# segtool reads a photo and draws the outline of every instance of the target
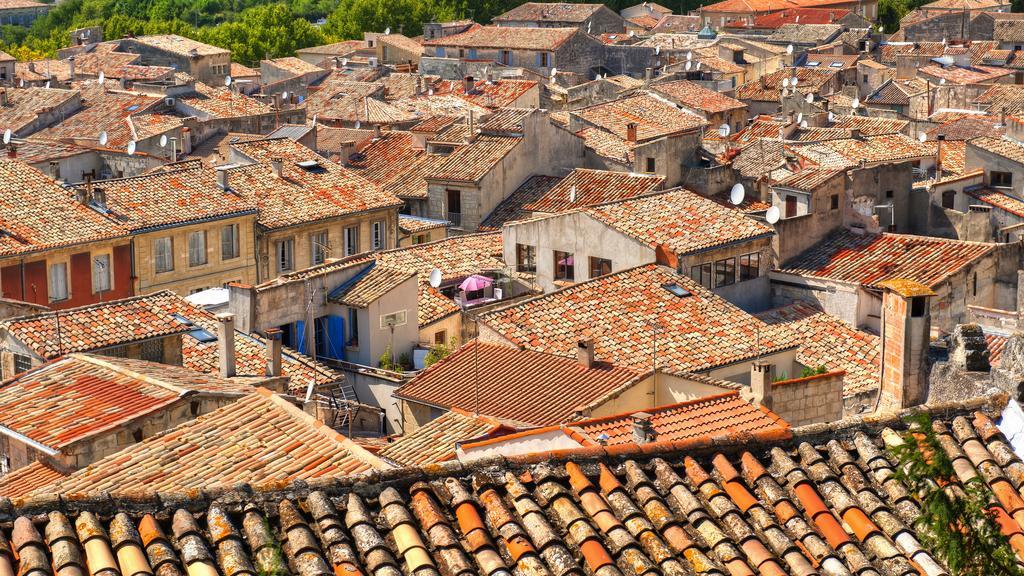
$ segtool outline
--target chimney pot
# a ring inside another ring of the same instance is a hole
[[[473,76],[469,75],[464,77],[464,93],[469,94],[473,92],[475,88],[475,80]]]
[[[587,339],[578,341],[577,356],[578,363],[588,369],[592,368],[595,362],[594,343],[593,339]]]
[[[282,374],[282,330],[275,328],[271,328],[266,331],[267,348],[266,349],[267,356],[266,375],[272,377],[280,377]]]
[[[218,184],[222,190],[226,191],[230,190],[229,175],[228,170],[224,169],[217,170]]]
[[[275,176],[278,178],[282,178],[283,172],[283,159],[279,157],[275,157],[271,159],[271,167]]]
[[[637,124],[631,122],[626,125],[627,135],[627,141],[632,142],[637,142]]]
[[[17,152],[16,147],[13,142],[7,145],[7,157],[13,159],[17,157]]]
[[[50,177],[55,181],[59,179],[59,161],[49,161],[49,167]]]
[[[229,378],[236,375],[236,371],[234,337],[234,314],[230,313],[221,313],[216,315],[218,323],[218,347],[219,375],[223,378]]]
[[[650,419],[652,415],[646,412],[638,412],[631,415],[632,423],[632,434],[634,443],[639,445],[651,443],[656,439],[656,434],[652,426]]]
[[[756,362],[752,364],[750,386],[754,402],[771,410],[773,401],[772,394],[773,378],[772,380],[773,365],[765,362]]]

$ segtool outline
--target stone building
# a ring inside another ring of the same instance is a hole
[[[225,77],[230,73],[231,51],[209,45],[174,34],[166,34],[125,38],[119,41],[119,51],[141,54],[143,65],[168,66],[188,74],[197,80],[215,86],[223,86]]]

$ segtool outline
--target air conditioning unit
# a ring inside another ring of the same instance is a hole
[[[175,98],[171,97],[168,97],[164,99],[165,106],[172,107],[175,105]]]
[[[370,57],[369,56],[368,61],[369,66],[374,68],[378,66],[378,58],[376,57]]]

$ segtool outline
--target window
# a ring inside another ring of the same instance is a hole
[[[163,343],[161,339],[152,339],[142,342],[141,344],[140,359],[153,362],[162,362],[163,358]]]
[[[377,221],[372,223],[371,227],[372,231],[372,248],[375,250],[381,250],[385,248],[386,233],[385,232],[385,221]]]
[[[885,195],[886,199],[892,199],[894,196],[894,191],[892,190],[888,190]]]
[[[173,239],[170,237],[162,237],[155,240],[153,244],[155,269],[157,273],[168,272],[174,270],[173,245]]]
[[[753,253],[747,254],[739,256],[739,282],[755,279],[759,277],[760,259],[760,253]]]
[[[239,236],[237,224],[230,224],[221,228],[221,260],[227,260],[239,257]]]
[[[206,238],[206,231],[196,231],[189,234],[188,238],[189,258],[189,266],[199,266],[207,263]]]
[[[310,234],[311,250],[311,264],[316,265],[324,263],[329,251],[328,231],[321,231]]]
[[[517,271],[521,272],[536,273],[536,249],[534,246],[522,244],[516,244],[516,257]]]
[[[380,329],[386,329],[405,325],[407,322],[407,310],[402,310],[393,313],[382,315],[380,317]]]
[[[512,65],[512,52],[507,50],[501,50],[500,53],[500,63],[507,66]]]
[[[978,280],[978,276],[976,272],[972,274],[972,294],[973,296],[977,296]]]
[[[14,368],[14,373],[19,374],[32,368],[32,360],[30,356],[22,354],[15,353],[13,354]]]
[[[359,250],[358,243],[359,230],[358,226],[352,226],[344,228],[344,248],[346,256],[357,254]]]
[[[293,270],[294,262],[294,239],[286,239],[275,243],[275,251],[277,267],[277,272],[284,272]]]
[[[545,68],[551,66],[551,54],[547,52],[539,52],[537,55],[537,62],[539,67]]]
[[[110,254],[102,254],[93,257],[92,285],[94,293],[99,293],[107,291],[111,289],[111,279],[110,258]]]
[[[554,277],[555,280],[574,281],[574,258],[572,253],[557,251],[553,251],[554,268],[555,272]]]
[[[785,198],[785,217],[788,218],[795,217],[797,214],[797,197],[788,194]]]
[[[461,217],[462,213],[461,208],[461,193],[459,190],[451,189],[446,189],[447,211],[447,219],[453,227],[462,227]]]
[[[412,237],[412,244],[415,245],[422,244],[427,242],[427,234],[419,234]]]
[[[720,287],[734,284],[736,280],[736,258],[728,258],[715,262],[715,286]]]
[[[941,204],[943,208],[948,209],[953,209],[955,205],[956,190],[947,190],[942,193],[942,199]]]
[[[863,76],[863,81],[864,83],[868,83],[869,81],[868,76],[869,75],[865,74]]]
[[[991,171],[990,174],[990,185],[998,187],[1012,187],[1012,173],[1008,172]]]
[[[830,197],[830,209],[834,211],[839,208],[839,194],[832,194]]]
[[[441,330],[434,333],[434,344],[438,346],[442,346],[446,344],[447,340],[446,330]]]
[[[646,157],[646,167],[645,171],[648,173],[654,173],[656,170],[656,159],[652,157]]]
[[[348,308],[348,327],[349,331],[348,340],[346,344],[349,347],[358,347],[359,338],[358,321],[358,317],[357,310],[353,308]]]
[[[927,301],[927,297],[920,296],[911,298],[911,317],[922,317],[926,314]]]
[[[50,266],[49,283],[49,299],[52,301],[59,301],[69,298],[67,276],[67,263],[55,263]]]
[[[691,278],[706,288],[712,288],[712,265],[710,262],[694,266],[691,269]]]
[[[590,278],[596,278],[605,275],[610,274],[612,270],[612,264],[611,260],[602,258],[590,257],[589,261],[590,265]]]

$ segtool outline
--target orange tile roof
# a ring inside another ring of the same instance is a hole
[[[360,270],[351,279],[343,283],[329,293],[328,300],[346,306],[358,308],[366,308],[371,304],[398,287],[402,283],[415,277],[417,273],[410,271],[404,271],[377,264],[376,260],[371,260],[368,264],[359,263],[354,266]]]
[[[751,28],[770,29],[777,29],[785,24],[831,24],[850,14],[850,10],[802,7],[800,8],[789,8],[776,12],[756,16]],[[725,28],[742,27],[747,27],[743,21],[735,21],[726,24]]]
[[[554,50],[566,42],[576,34],[581,32],[576,28],[533,28],[513,27],[479,26],[458,34],[425,41],[424,46],[476,48],[483,49],[492,48],[518,50]]]
[[[531,212],[524,206],[544,198],[549,191],[563,179],[559,177],[543,175],[534,175],[529,178],[507,197],[485,218],[479,227],[480,231],[499,231],[505,223],[530,218]]]
[[[962,67],[958,66],[944,67],[937,64],[932,64],[917,69],[918,74],[922,74],[943,80],[949,83],[964,85],[969,84],[978,84],[992,81],[1013,73],[1010,69],[985,66]]]
[[[803,67],[781,69],[761,77],[760,79],[745,83],[736,88],[735,97],[740,100],[765,101],[779,101],[783,81],[794,77],[798,78],[797,89],[801,94],[818,93],[839,73],[834,69],[822,69]]]
[[[224,87],[213,87],[197,81],[195,85],[195,94],[177,97],[182,104],[210,117],[220,119],[245,117],[263,114],[269,114],[273,112],[272,106],[254,98],[230,90]]]
[[[845,230],[834,234],[782,265],[781,272],[876,287],[879,282],[891,279],[908,279],[929,287],[934,287],[953,274],[992,252],[995,244],[962,241],[930,237],[887,233],[858,235]]]
[[[532,89],[538,86],[539,82],[532,80],[502,79],[496,79],[489,83],[483,78],[476,80],[473,90],[467,94],[465,90],[465,83],[460,80],[442,80],[434,86],[434,96],[442,96],[448,94],[455,95],[479,106],[492,109],[499,109],[511,106],[520,98]]]
[[[1024,145],[1016,141],[1006,137],[999,138],[988,136],[982,136],[969,140],[968,145],[996,155],[1001,156],[1015,162],[1024,163]]]
[[[141,491],[187,491],[229,486],[242,482],[270,487],[293,481],[346,476],[389,466],[375,456],[296,407],[289,401],[261,388],[237,401],[98,461],[41,490],[49,493],[78,494],[100,491],[123,494]]]
[[[416,233],[448,227],[449,223],[445,221],[403,214],[399,214],[399,229],[404,233],[414,234]]]
[[[128,117],[150,113],[154,107],[162,105],[162,99],[158,97],[114,90],[91,84],[80,88],[81,96],[84,102],[82,108],[62,121],[36,134],[41,137],[55,139],[70,138],[83,140],[85,144],[94,144],[101,130],[108,133],[107,148],[124,150],[130,140],[137,140],[128,121]],[[181,126],[179,117],[176,126]]]
[[[50,455],[79,441],[111,430],[126,423],[164,409],[180,401],[183,396],[198,393],[240,395],[253,390],[249,385],[200,374],[181,367],[120,358],[72,354],[34,368],[0,384],[0,410],[3,414],[3,427],[28,438],[42,447],[41,451],[53,451]]]
[[[647,371],[651,364],[652,323],[657,323],[666,329],[658,335],[658,369],[675,374],[707,371],[713,368],[755,358],[759,354],[754,344],[759,338],[762,354],[795,347],[789,332],[775,330],[685,277],[668,268],[650,264],[622,271],[584,282],[483,315],[479,320],[514,345],[531,350],[575,358],[577,341],[591,335],[595,340],[596,359],[603,361]],[[662,286],[677,284],[691,295],[680,298]]]
[[[810,144],[792,147],[793,152],[823,167],[834,168],[843,168],[858,165],[861,161],[872,162],[898,162],[918,159],[934,155],[934,153],[929,145],[900,133],[827,140]]]
[[[584,22],[602,8],[602,4],[592,3],[569,3],[559,2],[553,3],[525,2],[493,18],[494,22],[511,21],[557,22],[565,22],[580,23]]]
[[[1024,202],[1004,192],[988,188],[981,188],[979,189],[965,189],[964,192],[970,196],[980,201],[999,209],[1022,218],[1024,218]]]
[[[518,137],[478,135],[473,141],[467,144],[460,146],[435,168],[424,176],[428,179],[469,182],[476,182],[485,176],[517,146],[521,143],[522,139]]]
[[[595,105],[571,112],[587,123],[609,132],[621,139],[627,139],[627,125],[634,122],[637,126],[636,141],[642,142],[703,127],[707,121],[695,114],[681,110],[663,98],[647,93]]]
[[[269,65],[294,74],[299,75],[314,73],[322,73],[326,74],[328,71],[314,64],[307,62],[296,57],[281,57],[263,61]]]
[[[708,89],[696,83],[684,80],[666,82],[660,82],[651,85],[651,89],[689,108],[712,114],[746,107],[745,103],[713,90]]]
[[[598,155],[620,163],[632,165],[635,159],[634,151],[636,144],[628,141],[612,133],[600,128],[589,127],[579,131],[575,134],[583,139],[585,146],[591,149]]]
[[[0,108],[0,124],[4,130],[9,129],[16,135],[27,135],[43,127],[45,125],[34,125],[42,112],[48,109],[63,108],[70,102],[81,98],[79,91],[53,88],[31,87],[22,89],[8,88],[4,89],[8,100],[8,104]]]
[[[533,212],[556,213],[578,208],[628,199],[662,189],[665,179],[661,176],[576,168],[565,177],[548,189],[539,197],[523,205],[523,210]],[[575,200],[570,199],[574,194]]]
[[[910,121],[897,119],[847,115],[835,115],[833,120],[831,126],[835,128],[840,128],[848,130],[853,129],[860,130],[862,135],[869,136],[891,133],[902,133],[906,128]]]
[[[763,13],[780,11],[789,8],[799,7],[799,3],[789,0],[725,0],[702,7],[702,12],[717,13],[717,12],[734,13]]]
[[[761,238],[769,238],[775,231],[770,227],[692,191],[679,188],[660,193],[650,194],[631,199],[583,208],[583,212],[613,228],[652,248],[665,247],[678,255],[690,254],[732,243],[748,242]]]
[[[51,484],[67,475],[49,463],[38,460],[28,465],[10,472],[0,477],[0,497],[13,498],[19,498],[41,487]]]
[[[626,389],[646,377],[646,372],[602,363],[588,369],[575,359],[502,345],[471,341],[444,359],[424,370],[394,393],[396,397],[444,408],[460,407],[493,417],[536,425],[555,424],[572,418],[574,413],[609,394]]]
[[[229,52],[228,50],[200,42],[189,38],[174,34],[166,34],[164,35],[150,35],[134,37],[131,40],[151,47],[181,55],[190,56],[194,53],[203,56],[222,54]]]
[[[986,136],[998,138],[1003,136],[1006,131],[1005,126],[1001,125],[998,117],[983,115],[969,115],[939,125],[926,132],[929,139],[934,140],[941,134],[945,140],[969,140],[979,136]]]
[[[401,466],[418,466],[450,460],[455,457],[456,443],[467,440],[495,434],[512,429],[498,420],[487,416],[476,415],[464,410],[454,408],[410,433],[399,437],[380,450],[377,455],[386,460],[394,462]]]

